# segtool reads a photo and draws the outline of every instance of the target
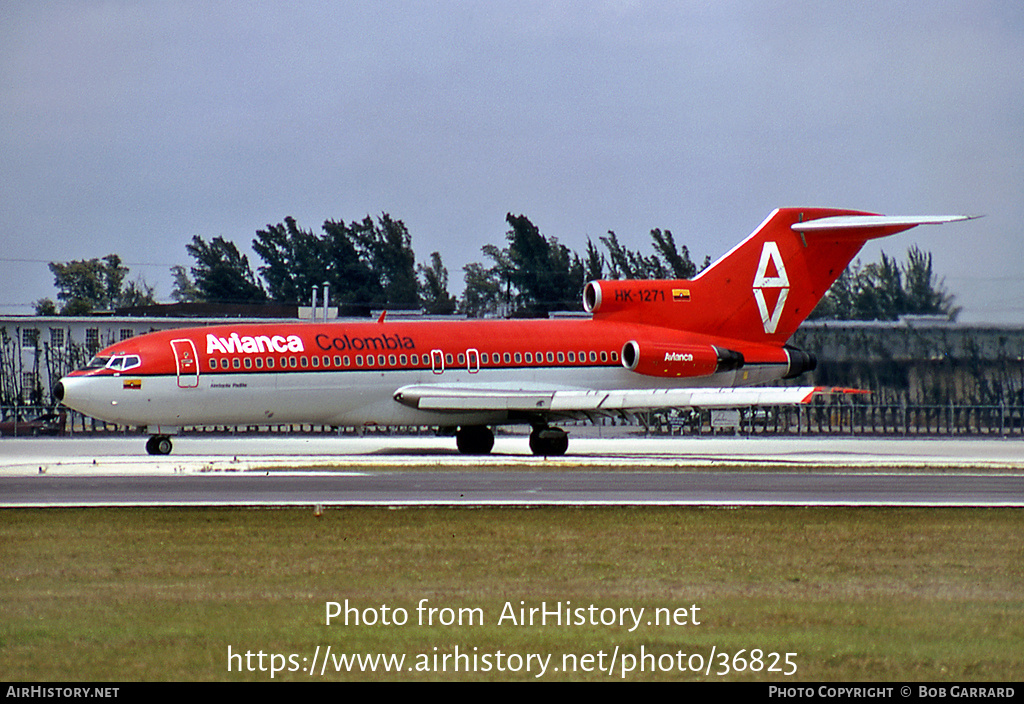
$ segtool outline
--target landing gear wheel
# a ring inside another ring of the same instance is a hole
[[[459,428],[456,433],[456,441],[457,447],[460,453],[478,455],[489,454],[493,448],[494,440],[493,432],[487,426],[465,426]]]
[[[534,455],[555,456],[564,455],[568,447],[568,435],[564,430],[554,427],[535,427],[530,435],[529,446]]]
[[[156,435],[149,438],[146,444],[146,450],[151,455],[167,455],[171,453],[173,447],[169,436],[161,435]]]

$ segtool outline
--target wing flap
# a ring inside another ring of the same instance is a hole
[[[394,396],[396,401],[417,409],[444,412],[499,411],[533,413],[593,413],[648,410],[662,408],[699,407],[704,408],[727,408],[766,405],[789,405],[809,403],[817,394],[850,393],[854,390],[825,387],[765,387],[598,390],[559,389],[541,390],[521,390],[453,385],[411,385],[399,389]]]

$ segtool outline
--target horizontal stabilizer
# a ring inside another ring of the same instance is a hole
[[[843,216],[826,217],[804,222],[798,222],[791,225],[791,229],[797,232],[816,232],[834,230],[848,230],[887,227],[909,227],[928,224],[938,224],[975,219],[982,216],[954,215],[907,216],[861,215],[847,215]]]

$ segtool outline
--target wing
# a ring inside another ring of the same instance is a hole
[[[396,401],[416,409],[444,412],[471,412],[490,411],[575,417],[607,414],[616,415],[665,408],[695,407],[706,408],[728,408],[764,405],[782,405],[807,404],[818,394],[856,393],[856,390],[827,387],[765,387],[592,390],[566,388],[508,388],[455,384],[428,384],[401,387],[394,395]]]

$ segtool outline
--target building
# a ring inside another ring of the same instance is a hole
[[[1024,406],[1024,325],[959,324],[940,317],[924,316],[907,316],[897,321],[829,321],[805,322],[793,336],[790,344],[816,354],[819,360],[818,369],[806,378],[816,385],[853,387],[872,391],[870,403],[948,406]]]

